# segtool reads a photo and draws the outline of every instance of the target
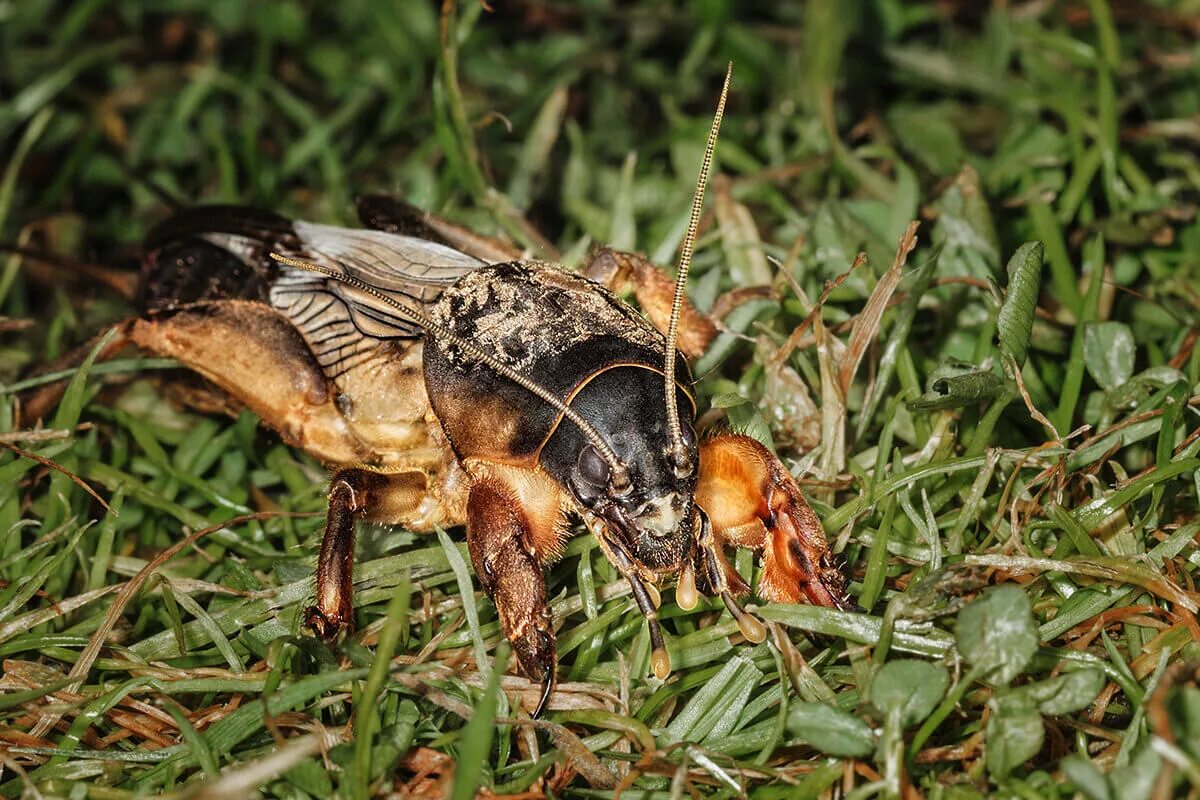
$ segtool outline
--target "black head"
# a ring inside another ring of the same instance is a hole
[[[696,511],[693,500],[698,470],[681,475],[670,453],[661,374],[638,366],[619,366],[595,375],[577,393],[569,405],[594,427],[629,471],[629,488],[613,487],[608,464],[577,426],[561,424],[542,449],[541,465],[571,492],[578,504],[601,519],[614,537],[607,543],[656,573],[679,566],[690,552]],[[692,402],[680,389],[677,400],[681,413],[681,428],[693,465],[699,466]]]

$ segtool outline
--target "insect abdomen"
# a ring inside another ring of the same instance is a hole
[[[281,245],[296,247],[297,238],[290,221],[276,214],[255,209],[227,206],[198,206],[180,210],[154,229],[146,238],[140,301],[146,310],[155,311],[201,301],[234,299],[266,302],[271,284],[279,273],[278,265],[266,256],[271,249]]]
[[[145,310],[152,312],[207,300],[243,299],[262,302],[266,301],[272,276],[266,267],[248,263],[227,250],[201,238],[189,238],[169,243],[151,252],[144,261],[143,278],[139,301]]]

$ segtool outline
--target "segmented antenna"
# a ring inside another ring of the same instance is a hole
[[[613,488],[619,492],[629,487],[628,471],[616,454],[589,422],[548,390],[452,332],[420,312],[396,300],[373,286],[358,278],[322,265],[293,258],[273,252],[269,256],[281,264],[319,274],[368,294],[404,315],[423,329],[458,347],[476,359],[554,407],[579,428],[608,464]]]
[[[730,61],[716,112],[710,130],[693,200],[687,232],[683,241],[674,289],[673,305],[667,334],[664,367],[665,395],[669,436],[668,452],[675,462],[676,470],[680,475],[690,474],[695,467],[690,461],[690,455],[683,439],[676,400],[675,371],[676,342],[678,335],[679,320],[686,293],[686,285],[703,207],[705,190],[725,107],[732,74],[732,63]]]

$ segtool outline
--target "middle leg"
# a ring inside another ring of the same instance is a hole
[[[415,531],[430,530],[437,525],[453,525],[462,523],[466,477],[456,463],[449,461],[439,470],[432,465],[387,468],[351,467],[339,470],[332,477],[328,494],[328,516],[317,564],[315,604],[305,611],[305,624],[321,638],[330,639],[353,626],[353,575],[356,525],[359,520],[404,526]]]

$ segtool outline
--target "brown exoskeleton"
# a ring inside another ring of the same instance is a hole
[[[733,598],[750,590],[723,555],[726,544],[754,548],[764,553],[758,594],[766,600],[845,607],[845,580],[834,564],[819,521],[781,461],[754,439],[729,432],[698,440],[689,366],[675,349],[700,352],[714,333],[709,322],[685,302],[684,287],[703,200],[703,191],[728,88],[728,77],[710,136],[675,285],[648,264],[608,252],[589,272],[613,285],[632,278],[637,297],[653,324],[599,283],[546,263],[520,260],[454,227],[428,221],[399,204],[379,197],[360,200],[360,217],[374,230],[351,230],[291,221],[251,209],[201,207],[182,211],[147,237],[143,274],[144,315],[123,324],[123,340],[153,353],[176,358],[257,414],[288,441],[332,466],[327,525],[318,561],[315,603],[306,613],[309,627],[328,638],[351,626],[355,522],[366,519],[424,531],[466,523],[471,561],[527,676],[542,683],[541,712],[553,688],[557,652],[542,570],[562,550],[573,518],[582,518],[611,562],[628,580],[638,607],[648,620],[654,673],[664,679],[670,667],[656,615],[657,583],[674,581],[680,607],[693,608],[699,593],[722,598],[748,640],[761,641],[766,632]]]

